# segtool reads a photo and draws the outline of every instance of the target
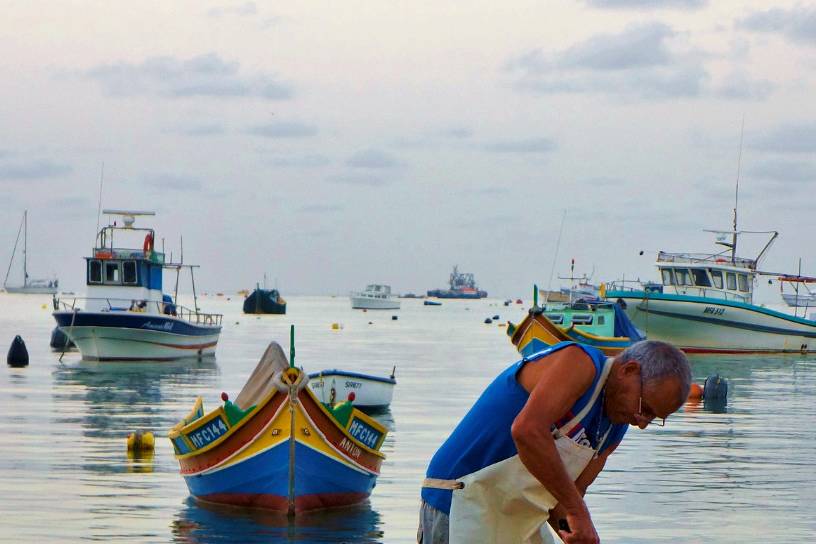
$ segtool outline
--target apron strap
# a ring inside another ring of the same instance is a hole
[[[560,435],[565,435],[579,423],[589,413],[605,385],[611,370],[614,359],[608,356],[601,371],[601,375],[589,400],[580,412],[571,420],[557,430]]]
[[[428,488],[448,490],[452,490],[463,489],[465,486],[464,482],[462,482],[455,480],[449,480],[430,478],[424,478],[422,485],[423,488]]]

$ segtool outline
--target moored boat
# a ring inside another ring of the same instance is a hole
[[[390,286],[381,284],[369,284],[363,292],[351,292],[350,298],[352,309],[365,309],[378,310],[376,309],[389,310],[400,309],[400,302],[397,297],[392,294]]]
[[[396,383],[394,370],[390,376],[386,377],[335,369],[331,369],[309,374],[309,386],[318,398],[324,403],[333,404],[339,400],[349,399],[349,393],[354,393],[352,403],[356,407],[362,410],[382,410],[389,406],[393,398],[394,387]]]
[[[197,499],[208,502],[274,510],[292,515],[312,510],[350,505],[364,501],[375,485],[385,455],[379,451],[388,431],[376,421],[345,403],[332,407],[322,404],[307,386],[308,375],[288,363],[281,347],[273,341],[233,404],[223,395],[224,404],[205,415],[202,399],[198,398],[190,414],[177,424],[169,434],[183,476],[191,494]]]
[[[3,285],[6,292],[14,294],[53,294],[57,293],[59,286],[59,281],[57,278],[45,279],[35,279],[30,277],[28,273],[27,218],[27,210],[25,210],[17,235],[9,264]],[[23,285],[8,285],[9,276],[11,272],[21,231],[23,235],[22,263]]]
[[[174,297],[162,292],[163,270],[171,269],[178,275],[183,268],[189,268],[192,280],[195,266],[165,261],[165,254],[154,249],[155,231],[149,228],[135,228],[133,224],[136,216],[153,216],[153,212],[118,210],[104,210],[105,214],[123,216],[123,226],[117,226],[116,222],[102,228],[99,233],[91,256],[86,258],[86,274],[87,296],[60,300],[55,298],[53,315],[60,329],[76,345],[84,360],[110,361],[171,360],[187,357],[199,357],[214,354],[221,330],[222,315],[205,313],[199,311],[193,282],[193,310],[177,303],[177,290]],[[145,235],[142,247],[134,249],[114,247],[114,234],[120,244],[123,238]]]
[[[243,312],[247,314],[273,314],[282,315],[286,313],[286,300],[282,297],[277,289],[262,289],[258,284],[255,290],[244,299],[243,306]]]
[[[473,273],[462,273],[458,272],[458,266],[455,265],[449,279],[449,289],[436,289],[427,291],[427,296],[432,297],[452,299],[478,299],[487,297],[487,292],[479,289],[476,284]]]

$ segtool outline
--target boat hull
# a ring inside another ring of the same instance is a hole
[[[60,311],[53,314],[61,331],[75,344],[84,360],[97,361],[166,361],[214,354],[222,327],[214,325],[196,325],[174,317],[122,312],[76,312]]]
[[[757,353],[816,352],[816,321],[800,318],[751,304],[719,299],[637,291],[609,291],[606,295],[609,300],[623,300],[626,304],[626,312],[637,327],[644,331],[649,339],[668,341],[688,353]]]
[[[445,290],[427,290],[427,296],[445,299],[479,299],[487,297],[487,292],[483,291],[472,291],[474,292],[467,291]]]
[[[391,378],[382,378],[346,372],[340,373],[330,371],[321,373],[310,374],[309,386],[321,402],[331,404],[348,399],[349,394],[353,392],[355,396],[352,405],[360,409],[367,410],[385,409],[391,404],[396,381]]]
[[[400,301],[395,299],[383,299],[360,296],[352,296],[350,297],[352,309],[388,310],[396,310],[400,309]]]
[[[272,290],[255,289],[243,302],[243,312],[247,314],[271,314],[282,315],[286,314],[286,302],[279,296],[271,297]]]
[[[291,405],[288,394],[276,391],[268,400],[263,401],[247,419],[210,444],[201,448],[200,452],[182,453],[178,446],[181,434],[170,433],[175,445],[181,473],[191,494],[198,500],[235,506],[260,508],[293,514],[314,510],[352,505],[364,501],[375,485],[384,456],[358,442],[343,430],[309,390],[305,389],[298,393],[299,402]],[[194,433],[180,431],[188,437]]]

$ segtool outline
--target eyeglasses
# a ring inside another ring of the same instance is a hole
[[[647,425],[649,424],[653,424],[660,427],[664,427],[666,423],[666,418],[659,418],[652,412],[651,416],[643,414],[642,407],[642,402],[643,382],[641,377],[641,394],[639,398],[639,403],[638,412],[636,415],[637,418],[645,421]],[[651,412],[651,409],[648,410]]]

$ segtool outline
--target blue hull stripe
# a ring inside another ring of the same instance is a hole
[[[274,495],[288,498],[288,472],[289,442],[285,441],[272,448],[240,463],[227,468],[199,475],[184,476],[191,494],[201,496],[224,493],[259,494]],[[295,492],[297,496],[327,493],[370,493],[376,481],[376,475],[365,473],[350,468],[300,443],[296,443],[295,454]]]
[[[52,313],[59,327],[68,327],[72,326],[79,327],[101,327],[149,330],[188,336],[203,336],[215,334],[221,330],[221,326],[191,324],[186,321],[168,316],[121,312],[77,312],[61,311]]]
[[[806,319],[794,316],[759,306],[723,299],[716,299],[683,295],[676,295],[665,293],[650,293],[646,294],[641,291],[610,291],[605,294],[610,299],[615,299],[619,298],[640,301],[655,300],[674,301],[678,301],[710,305],[716,305],[743,309],[782,319],[788,321],[811,326],[816,328],[816,321]]]

